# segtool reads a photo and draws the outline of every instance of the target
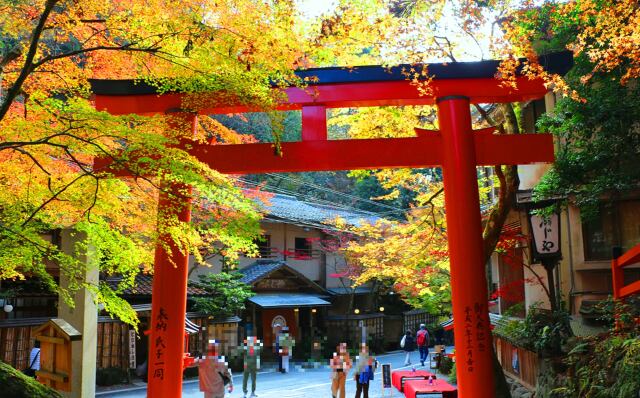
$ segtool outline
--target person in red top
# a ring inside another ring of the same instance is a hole
[[[416,334],[416,343],[418,347],[420,358],[421,365],[423,366],[428,357],[429,351],[428,352],[429,342],[429,334],[426,328],[426,324],[421,324],[420,329]]]
[[[218,356],[219,348],[217,342],[210,339],[207,356],[200,358],[196,358],[194,365],[199,366],[199,383],[200,391],[204,392],[204,398],[224,398],[226,388],[230,394],[233,390],[232,374],[225,361],[224,356]]]

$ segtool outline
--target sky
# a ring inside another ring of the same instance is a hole
[[[324,12],[329,10],[335,7],[338,1],[332,0],[297,0],[297,2],[300,6],[300,8],[305,16],[310,19],[314,18],[320,15]]]
[[[489,58],[489,39],[490,25],[488,22],[483,31],[486,38],[479,38],[481,48],[466,36],[460,36],[460,31],[453,18],[447,18],[446,14],[454,12],[448,6],[445,10],[445,15],[439,34],[443,36],[447,36],[457,43],[459,50],[457,57],[457,61],[476,61]],[[336,0],[295,0],[304,16],[310,20],[319,16],[323,13],[334,9],[339,2]],[[449,61],[444,59],[429,59],[424,62],[444,62]]]

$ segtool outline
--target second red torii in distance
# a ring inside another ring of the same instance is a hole
[[[432,96],[424,96],[401,72],[401,67],[318,68],[299,72],[300,77],[313,76],[316,82],[304,89],[293,87],[285,89],[288,101],[281,103],[280,110],[302,110],[302,141],[281,143],[282,157],[275,154],[272,144],[209,145],[190,144],[190,153],[214,169],[228,174],[393,168],[419,168],[439,166],[443,169],[454,319],[463,320],[454,326],[458,368],[459,395],[463,398],[493,398],[494,394],[491,333],[487,305],[487,291],[483,260],[482,231],[476,169],[480,165],[509,165],[554,161],[552,136],[544,134],[494,135],[489,128],[478,132],[472,130],[470,105],[476,103],[502,103],[537,99],[547,94],[543,80],[517,76],[517,90],[503,85],[495,77],[499,61],[483,61],[467,63],[430,64]],[[148,397],[177,397],[181,395],[182,361],[188,258],[174,247],[170,252],[159,246],[156,251],[153,287],[152,322],[163,320],[161,331],[151,330],[151,341],[160,336],[168,349],[162,363],[162,377],[156,377],[158,366],[150,351]],[[379,139],[327,140],[326,109],[347,107],[425,105],[434,105],[438,108],[439,132],[418,131],[417,137]],[[229,103],[205,106],[199,109],[185,109],[187,94],[171,93],[158,95],[152,87],[130,81],[103,81],[92,81],[96,108],[115,114],[155,114],[180,109],[190,114],[190,128],[194,128],[197,114],[239,113],[253,110],[245,106]],[[547,72],[563,74],[572,66],[571,53],[556,53],[540,59]],[[189,222],[191,199],[185,196],[176,204],[162,194],[159,206],[174,209],[182,221]],[[128,175],[108,159],[96,159],[95,171],[105,170],[121,176]],[[174,191],[184,191],[183,187],[173,187]]]

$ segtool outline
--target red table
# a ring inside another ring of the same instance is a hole
[[[426,394],[436,394],[441,393],[443,398],[457,398],[457,388],[451,385],[444,380],[440,379],[434,379],[431,384],[426,380],[408,380],[405,384],[405,398],[418,398],[425,397],[423,398],[431,397]],[[433,395],[434,398],[440,395]]]
[[[410,370],[405,370],[401,371],[392,371],[392,385],[397,388],[401,392],[403,392],[403,388],[406,381],[413,380],[427,380],[431,375],[435,380],[436,375],[430,372],[422,370],[416,370],[415,372]]]

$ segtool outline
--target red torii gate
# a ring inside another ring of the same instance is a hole
[[[473,133],[469,104],[514,102],[540,98],[548,92],[541,80],[517,76],[517,91],[502,85],[495,77],[499,61],[483,61],[470,63],[431,64],[427,68],[432,76],[433,95],[424,97],[402,72],[403,65],[393,68],[374,66],[351,68],[320,68],[297,72],[302,77],[315,76],[317,82],[304,89],[293,87],[284,90],[288,99],[279,109],[302,111],[302,142],[282,142],[283,157],[275,155],[271,144],[213,145],[191,144],[190,153],[214,169],[226,174],[392,168],[418,168],[442,166],[445,185],[445,200],[451,271],[453,317],[461,322],[455,324],[455,343],[457,354],[459,391],[462,398],[492,398],[494,394],[491,333],[487,305],[487,291],[483,260],[482,231],[476,169],[478,165],[518,164],[553,161],[553,140],[549,134],[526,134],[514,136],[493,135],[490,128]],[[148,398],[181,397],[188,257],[174,247],[168,252],[158,245],[155,257],[150,339]],[[436,132],[419,131],[416,138],[327,140],[326,109],[346,107],[422,105],[437,105],[440,130]],[[155,114],[182,108],[194,129],[197,114],[241,113],[253,110],[243,106],[231,103],[194,109],[185,109],[185,94],[171,93],[158,95],[153,87],[131,81],[96,80],[92,82],[96,108],[115,114]],[[183,200],[179,204],[164,194],[160,197],[159,208],[172,209],[184,223],[190,221],[191,199],[183,186],[173,185],[169,189]],[[545,56],[539,61],[551,73],[565,74],[572,65],[572,54],[565,52]],[[95,168],[119,173],[104,159],[96,159]]]

